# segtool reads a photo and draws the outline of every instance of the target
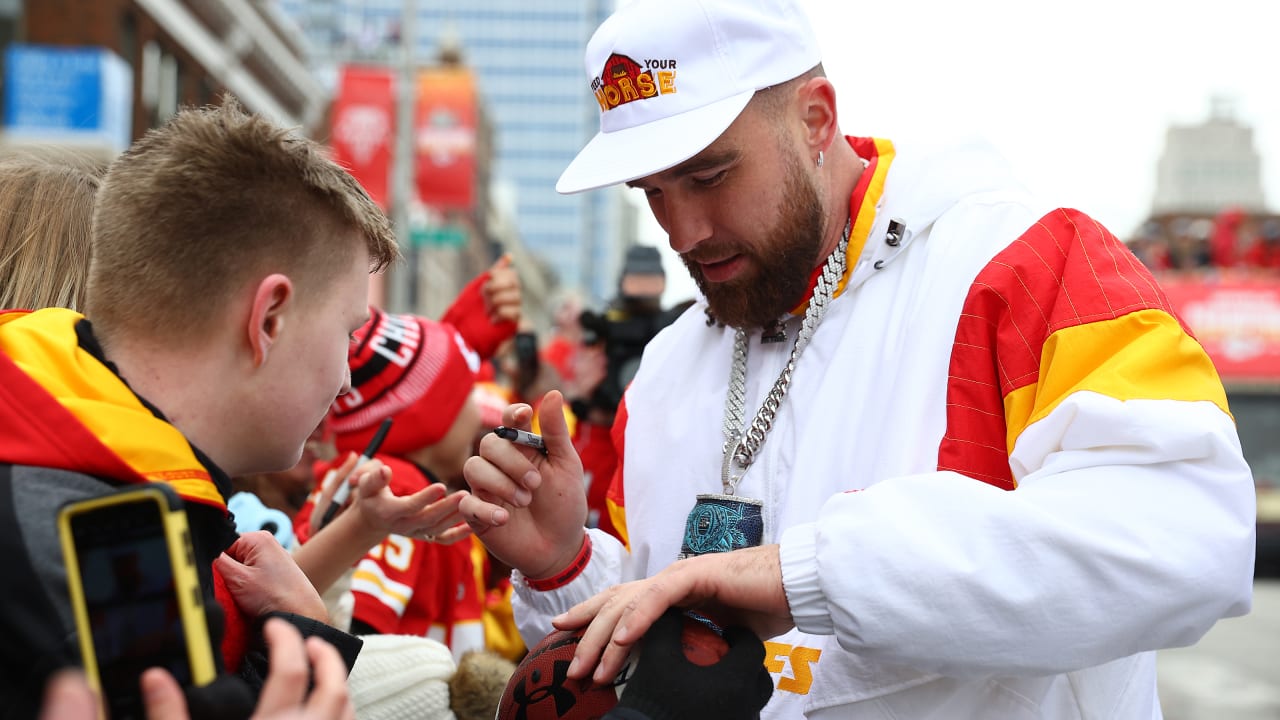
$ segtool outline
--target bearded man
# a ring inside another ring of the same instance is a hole
[[[473,492],[460,509],[493,554],[515,568],[515,616],[528,643],[559,627],[586,627],[567,675],[609,681],[647,630],[670,607],[690,607],[728,623],[748,623],[762,638],[775,689],[760,715],[767,718],[1159,718],[1154,651],[1193,643],[1219,619],[1249,611],[1255,530],[1253,482],[1214,366],[1171,309],[1153,277],[1116,237],[1087,215],[1034,198],[983,141],[943,145],[843,135],[811,27],[794,0],[634,0],[604,23],[588,45],[586,67],[601,110],[601,131],[565,170],[556,189],[572,193],[622,182],[639,189],[706,297],[649,344],[613,426],[621,461],[609,495],[621,542],[582,526],[581,473],[553,394],[539,408],[546,455],[490,436],[465,470]],[[723,718],[753,714],[748,672],[740,684],[709,687],[696,698],[723,697]],[[513,405],[505,423],[527,429],[532,411]]]

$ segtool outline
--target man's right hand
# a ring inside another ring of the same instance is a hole
[[[563,413],[563,398],[557,390],[545,395],[539,407],[540,428],[547,450],[547,455],[491,434],[486,435],[480,443],[480,453],[466,462],[464,473],[472,494],[463,498],[460,508],[463,517],[495,556],[533,580],[550,577],[567,567],[582,547],[587,510],[582,464],[573,445]],[[510,427],[529,430],[533,411],[527,404],[515,404],[504,410],[503,423]]]

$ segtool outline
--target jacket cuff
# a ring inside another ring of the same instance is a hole
[[[821,585],[817,555],[816,524],[810,523],[794,526],[781,535],[779,552],[783,585],[793,620],[800,631],[816,635],[832,635],[835,631],[834,624],[827,610],[825,595]]]
[[[581,571],[567,583],[555,589],[541,592],[533,588],[517,569],[511,572],[513,612],[522,638],[529,648],[555,629],[550,622],[551,618],[594,596],[599,590],[615,585],[623,574],[621,565],[622,553],[615,538],[596,528],[587,529],[592,551]]]

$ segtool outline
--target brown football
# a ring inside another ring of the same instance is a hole
[[[573,631],[557,630],[552,632],[530,650],[509,680],[499,705],[497,720],[597,720],[617,704],[618,688],[630,671],[630,667],[625,667],[618,680],[608,685],[597,685],[588,678],[577,680],[567,678],[567,671],[585,627]]]

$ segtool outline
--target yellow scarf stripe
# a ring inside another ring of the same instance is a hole
[[[1164,399],[1184,401],[1210,401],[1228,413],[1227,400],[1215,367],[1199,343],[1183,332],[1177,320],[1163,310],[1147,309],[1109,320],[1072,326],[1056,331],[1046,339],[1041,352],[1040,375],[1037,381],[1007,394],[1004,403],[1007,431],[1007,449],[1011,454],[1018,438],[1027,427],[1048,415],[1074,392],[1089,391],[1122,401],[1137,399]]]
[[[69,309],[47,309],[15,321],[22,324],[22,332],[0,334],[0,348],[30,377],[50,394],[108,449],[148,481],[169,483],[182,497],[224,507],[225,503],[207,471],[196,458],[186,439],[177,428],[157,418],[112,371],[79,346],[74,325],[83,317]]]

